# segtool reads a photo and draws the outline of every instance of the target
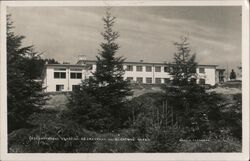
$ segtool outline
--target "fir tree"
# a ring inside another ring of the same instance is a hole
[[[187,37],[182,37],[182,38],[181,42],[175,42],[174,44],[177,48],[178,51],[174,54],[174,61],[172,65],[173,69],[170,74],[173,76],[173,81],[174,85],[186,85],[190,83],[195,83],[192,81],[196,79],[196,70],[197,64],[195,61],[195,54],[191,55],[190,54],[190,49]]]
[[[35,112],[39,111],[40,106],[45,103],[46,97],[42,92],[43,89],[41,83],[35,82],[31,77],[30,73],[30,69],[26,68],[27,63],[29,63],[30,59],[27,55],[33,52],[33,46],[22,47],[22,41],[24,38],[24,36],[17,35],[12,31],[13,27],[13,23],[10,19],[10,15],[7,16],[7,89],[8,93],[7,95],[8,99],[7,103],[8,115],[8,133],[16,129],[21,128],[29,127],[30,125],[28,121],[29,116]]]
[[[230,74],[230,80],[235,80],[236,78],[236,74],[234,70],[232,69],[231,73]]]
[[[116,55],[119,48],[119,45],[114,41],[119,37],[119,33],[112,30],[115,21],[115,17],[111,16],[111,13],[107,10],[106,15],[103,19],[104,23],[104,32],[101,33],[105,41],[100,44],[101,48],[98,53],[96,65],[97,66],[96,70],[91,78],[82,82],[80,90],[71,95],[69,105],[72,110],[77,109],[81,111],[88,111],[81,115],[77,114],[80,119],[76,119],[86,127],[91,127],[95,129],[103,129],[108,131],[122,127],[124,122],[125,122],[126,118],[123,118],[124,114],[122,111],[127,111],[123,108],[125,108],[126,96],[132,95],[130,89],[129,82],[123,79],[124,72],[123,66],[124,58]],[[89,103],[89,107],[86,107],[86,105],[81,104],[82,101],[78,99],[84,99],[91,100],[93,103]],[[91,111],[84,109],[86,108],[92,109]],[[87,98],[78,97],[82,95]],[[74,102],[80,102],[79,104],[75,104]],[[96,106],[93,108],[91,107]]]
[[[101,51],[100,49],[99,54],[97,57],[97,66],[96,70],[93,74],[95,79],[95,83],[99,85],[100,88],[98,88],[96,97],[100,101],[102,105],[107,106],[119,104],[123,102],[125,97],[129,95],[130,95],[129,83],[128,82],[123,80],[123,76],[125,72],[123,69],[123,63],[125,59],[122,57],[116,56],[116,54],[119,48],[119,45],[114,41],[119,37],[119,33],[114,31],[112,29],[115,22],[115,17],[111,16],[111,13],[107,10],[106,15],[103,19],[104,23],[104,32],[101,33],[105,41],[101,43]]]
[[[207,118],[208,106],[206,100],[207,95],[204,87],[198,85],[196,82],[197,75],[196,74],[197,63],[195,61],[195,54],[191,55],[191,50],[189,46],[188,40],[186,37],[182,37],[181,42],[176,42],[173,44],[177,47],[177,51],[174,55],[174,62],[171,64],[172,68],[171,74],[173,78],[171,86],[166,86],[166,96],[165,101],[168,106],[169,117],[166,118],[168,123],[172,126],[176,125],[180,127],[185,128],[186,130],[187,137],[201,137],[205,133],[208,126],[207,122]]]

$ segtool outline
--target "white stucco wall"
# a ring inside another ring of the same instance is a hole
[[[216,68],[213,66],[198,66],[198,68],[196,70],[198,76],[198,80],[197,80],[199,84],[199,80],[200,78],[205,79],[205,84],[215,85],[216,83]],[[199,73],[199,68],[203,68],[205,69],[205,73]]]
[[[62,67],[52,66],[47,66],[47,67],[45,70],[45,77],[43,80],[43,86],[46,87],[46,91],[48,92],[52,92],[56,91],[56,85],[64,85],[64,89],[61,91],[72,91],[72,87],[73,85],[77,85],[81,83],[81,80],[82,80],[89,77],[91,75],[91,71],[87,71],[82,69],[82,71],[78,71],[82,73],[82,79],[72,79],[70,77],[70,73],[76,71],[71,71],[69,66]],[[55,71],[55,68],[66,68],[66,71],[60,71],[62,72],[66,72],[66,78],[54,78],[54,72],[61,72],[59,71]]]
[[[155,78],[161,78],[161,83],[164,83],[164,78],[170,78],[170,75],[168,73],[164,72],[164,66],[161,66],[161,72],[156,72],[155,69],[155,65],[139,65],[137,66],[142,66],[142,71],[136,71],[136,66],[138,65],[133,65],[133,71],[125,71],[124,78],[126,79],[128,77],[133,77],[133,79],[135,82],[137,77],[142,77],[143,79],[143,83],[146,83],[146,79],[147,77],[152,78],[152,83],[155,83]],[[152,70],[151,72],[147,72],[146,70],[146,66],[152,66]],[[124,65],[124,69],[126,69],[128,65]]]
[[[92,70],[85,70],[84,66],[80,67],[82,68],[81,74],[82,72],[82,79],[71,79],[70,76],[70,72],[73,72],[69,69],[75,66],[71,65],[71,66],[67,65],[60,65],[60,67],[51,65],[46,66],[45,73],[43,81],[43,86],[46,87],[46,91],[48,92],[52,92],[56,91],[56,85],[64,85],[64,87],[63,91],[72,91],[72,87],[73,85],[77,85],[81,83],[81,80],[83,80],[92,76],[92,71],[93,73],[96,69],[96,65],[94,63],[93,66]],[[152,78],[152,83],[155,83],[155,78],[161,78],[161,83],[164,83],[164,78],[171,78],[171,75],[168,74],[170,73],[164,72],[164,65],[161,66],[161,72],[155,72],[155,66],[159,66],[160,65],[148,64],[142,64],[142,63],[137,66],[142,66],[142,71],[136,71],[136,64],[125,64],[123,69],[127,69],[127,65],[133,65],[133,71],[125,71],[124,78],[125,79],[127,79],[127,77],[132,77],[135,82],[137,77],[142,77],[143,79],[143,83],[146,83],[146,78],[148,77]],[[206,66],[202,65],[204,66],[199,66],[196,70],[198,78],[197,81],[198,84],[200,78],[205,79],[205,84],[215,85],[216,81],[216,70],[215,66]],[[66,78],[54,78],[55,67],[56,68],[66,68]],[[152,71],[150,72],[146,72],[146,66],[152,66]],[[205,73],[199,73],[199,68],[203,68],[205,69]]]

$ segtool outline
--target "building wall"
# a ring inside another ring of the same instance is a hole
[[[82,79],[71,79],[70,77],[70,73],[72,72],[76,72],[69,70],[72,68],[65,66],[67,67],[59,67],[51,66],[47,66],[46,70],[45,71],[45,77],[43,80],[43,86],[47,88],[46,89],[47,92],[51,92],[56,91],[56,85],[64,85],[64,89],[61,91],[72,91],[72,87],[73,85],[77,85],[81,83],[81,80],[87,78],[92,75],[90,70],[83,70],[78,72],[81,73],[82,73]],[[60,71],[56,71],[55,68],[66,68],[65,73],[66,71],[66,78],[54,78],[54,72],[58,72]]]
[[[215,85],[216,83],[216,71],[215,67],[211,66],[198,66],[198,68],[196,70],[198,77],[198,83],[200,83],[199,80],[201,79],[205,79],[205,84]],[[205,73],[201,73],[199,72],[199,68],[203,68],[205,69]]]
[[[137,76],[138,77],[142,77],[143,79],[143,83],[146,83],[146,78],[152,78],[152,83],[156,83],[155,80],[155,78],[161,78],[161,83],[164,83],[164,78],[170,78],[171,76],[170,77],[169,73],[164,72],[164,66],[161,66],[161,70],[160,72],[156,72],[155,70],[155,66],[160,66],[158,65],[145,65],[147,64],[141,65],[136,65],[128,64],[126,65],[124,65],[124,69],[127,69],[127,66],[130,65],[134,66],[133,67],[133,71],[126,71],[124,75],[124,78],[127,79],[129,77],[133,77],[133,81],[136,81]],[[146,66],[150,66],[152,67],[152,71],[151,72],[147,72],[146,70]],[[142,66],[142,71],[136,71],[136,66]]]
[[[46,77],[44,81],[44,87],[46,87],[46,90],[47,92],[56,91],[56,85],[64,85],[64,90],[67,90],[68,88],[68,83],[67,79],[69,76],[69,70],[70,69],[66,68],[66,79],[55,79],[54,76],[54,70],[55,72],[54,68],[56,67],[51,66],[47,66],[46,70],[44,71],[46,71],[45,76]]]
[[[46,89],[47,92],[52,92],[56,91],[56,85],[64,85],[64,89],[61,91],[73,91],[72,86],[80,84],[83,79],[89,78],[96,69],[96,65],[92,63],[92,68],[87,70],[83,66],[81,71],[82,75],[82,79],[72,79],[71,80],[70,76],[72,65],[71,67],[66,65],[64,66],[59,67],[51,65],[51,66],[48,65],[45,71],[45,76],[43,82],[44,87],[48,87]],[[126,71],[124,75],[124,79],[126,79],[129,77],[133,77],[133,81],[137,82],[136,81],[137,76],[138,77],[142,77],[143,79],[143,83],[146,83],[146,78],[152,78],[152,83],[155,84],[155,80],[156,78],[160,78],[161,79],[161,83],[164,83],[164,78],[170,79],[171,75],[168,73],[164,71],[164,65],[161,65],[161,70],[162,71],[158,72],[155,71],[155,67],[160,65],[150,64],[144,64],[140,63],[139,65],[134,64],[125,64],[123,69],[127,69],[127,65],[132,65],[133,67],[133,71]],[[205,84],[215,85],[216,81],[216,71],[215,66],[199,66],[196,70],[198,78],[196,83],[200,83],[200,79],[204,79],[205,80]],[[56,68],[65,68],[66,76],[66,78],[54,78],[54,73],[56,70]],[[152,66],[152,70],[151,72],[147,72],[146,70],[146,66]],[[136,66],[142,66],[142,71],[136,71]],[[204,68],[204,73],[200,73],[200,69],[198,68]]]

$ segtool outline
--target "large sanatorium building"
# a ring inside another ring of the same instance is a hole
[[[71,91],[79,87],[80,81],[88,78],[92,76],[92,74],[96,69],[96,60],[87,60],[86,57],[80,57],[77,63],[73,65],[74,64],[46,64],[43,71],[42,82],[43,80],[43,86],[46,87],[46,92],[65,91]],[[146,84],[157,84],[168,83],[172,76],[168,73],[172,70],[170,65],[164,62],[160,63],[156,63],[144,62],[142,60],[138,62],[124,62],[123,67],[125,70],[124,78],[132,82]],[[214,85],[219,82],[223,81],[223,77],[221,74],[221,70],[216,69],[217,65],[198,65],[196,70],[198,78],[196,83]]]

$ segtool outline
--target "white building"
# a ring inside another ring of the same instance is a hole
[[[92,72],[94,72],[96,68],[96,61],[92,60],[80,59],[76,65],[66,64],[46,64],[43,73],[43,85],[46,89],[47,92],[62,91],[71,91],[78,87],[81,81],[92,76]],[[124,62],[123,67],[125,70],[124,79],[131,80],[129,81],[133,82],[148,84],[158,84],[167,83],[171,79],[171,75],[169,73],[171,69],[171,65],[164,63],[150,63],[141,61],[139,62]],[[198,78],[196,83],[214,85],[216,84],[216,65],[198,65],[196,70]]]

